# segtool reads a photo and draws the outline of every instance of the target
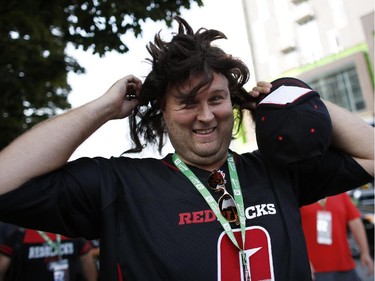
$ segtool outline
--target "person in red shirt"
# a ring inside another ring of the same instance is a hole
[[[362,266],[366,266],[369,274],[373,274],[374,268],[373,261],[369,254],[369,249],[363,224],[360,217],[360,212],[352,202],[348,194],[343,193],[335,196],[325,198],[313,204],[302,207],[301,210],[303,229],[306,240],[313,278],[315,281],[327,280],[336,281],[351,281],[360,280],[355,270],[356,265],[351,254],[348,242],[347,230],[348,226],[354,238],[360,249],[361,253],[360,258]]]

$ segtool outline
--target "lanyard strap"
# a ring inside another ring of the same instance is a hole
[[[42,231],[37,231],[40,235],[46,242],[47,244],[55,250],[59,257],[63,256],[60,248],[61,239],[61,235],[60,234],[56,234],[56,243],[54,243],[46,233]]]
[[[324,211],[326,209],[326,205],[328,198],[326,197],[324,198],[319,200],[318,202]]]
[[[187,166],[179,157],[175,152],[172,157],[175,165],[192,183],[200,193],[215,214],[222,226],[224,230],[234,245],[240,250],[244,260],[245,238],[245,220],[243,200],[241,189],[238,178],[238,176],[234,160],[232,153],[228,152],[228,159],[227,159],[229,170],[235,202],[237,206],[241,229],[242,247],[239,246],[229,222],[224,218],[219,209],[218,204],[206,187],[198,178]]]

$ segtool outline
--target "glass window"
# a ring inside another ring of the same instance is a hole
[[[365,104],[359,82],[358,76],[354,66],[349,68],[335,73],[328,76],[317,79],[310,82],[308,84],[321,95],[322,98],[330,101],[353,112],[360,111],[365,109]]]

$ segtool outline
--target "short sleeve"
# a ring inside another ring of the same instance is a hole
[[[335,149],[330,148],[319,163],[313,167],[307,170],[302,170],[297,173],[298,180],[298,195],[300,206],[301,206],[313,203],[324,197],[330,196],[345,192],[367,183],[374,179],[373,177],[366,172],[353,158]]]

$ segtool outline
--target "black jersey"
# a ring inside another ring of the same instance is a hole
[[[48,244],[44,238],[35,230],[30,229],[15,231],[3,244],[0,244],[0,253],[10,257],[12,261],[7,273],[7,280],[18,281],[26,281],[54,280],[54,274],[57,275],[53,267],[57,263],[61,261],[66,263],[66,274],[62,270],[59,275],[68,274],[68,279],[61,277],[61,280],[77,281],[80,280],[81,273],[80,256],[86,254],[91,250],[91,244],[83,239],[74,239],[63,236],[60,236],[58,246],[61,252],[60,258],[55,248]],[[53,243],[57,243],[56,234],[49,233],[45,233]]]
[[[238,250],[230,241],[210,208],[193,185],[173,164],[170,154],[163,159],[99,158],[83,158],[72,162],[49,174],[31,181],[19,188],[0,197],[0,219],[26,226],[61,233],[71,237],[84,237],[89,240],[99,238],[101,242],[101,276],[107,280],[177,280],[181,281],[201,280],[240,281],[241,277],[240,255]],[[352,158],[330,149],[319,165],[309,170],[289,171],[266,165],[258,151],[234,155],[243,195],[246,221],[246,242],[245,249],[252,281],[259,280],[310,280],[310,271],[298,207],[314,202],[320,198],[342,192],[368,182],[372,179]],[[205,185],[210,172],[190,167]],[[227,177],[228,190],[231,194],[228,169],[226,163],[221,169]],[[233,224],[235,234],[240,240],[240,228]],[[213,192],[216,199],[221,195]]]

